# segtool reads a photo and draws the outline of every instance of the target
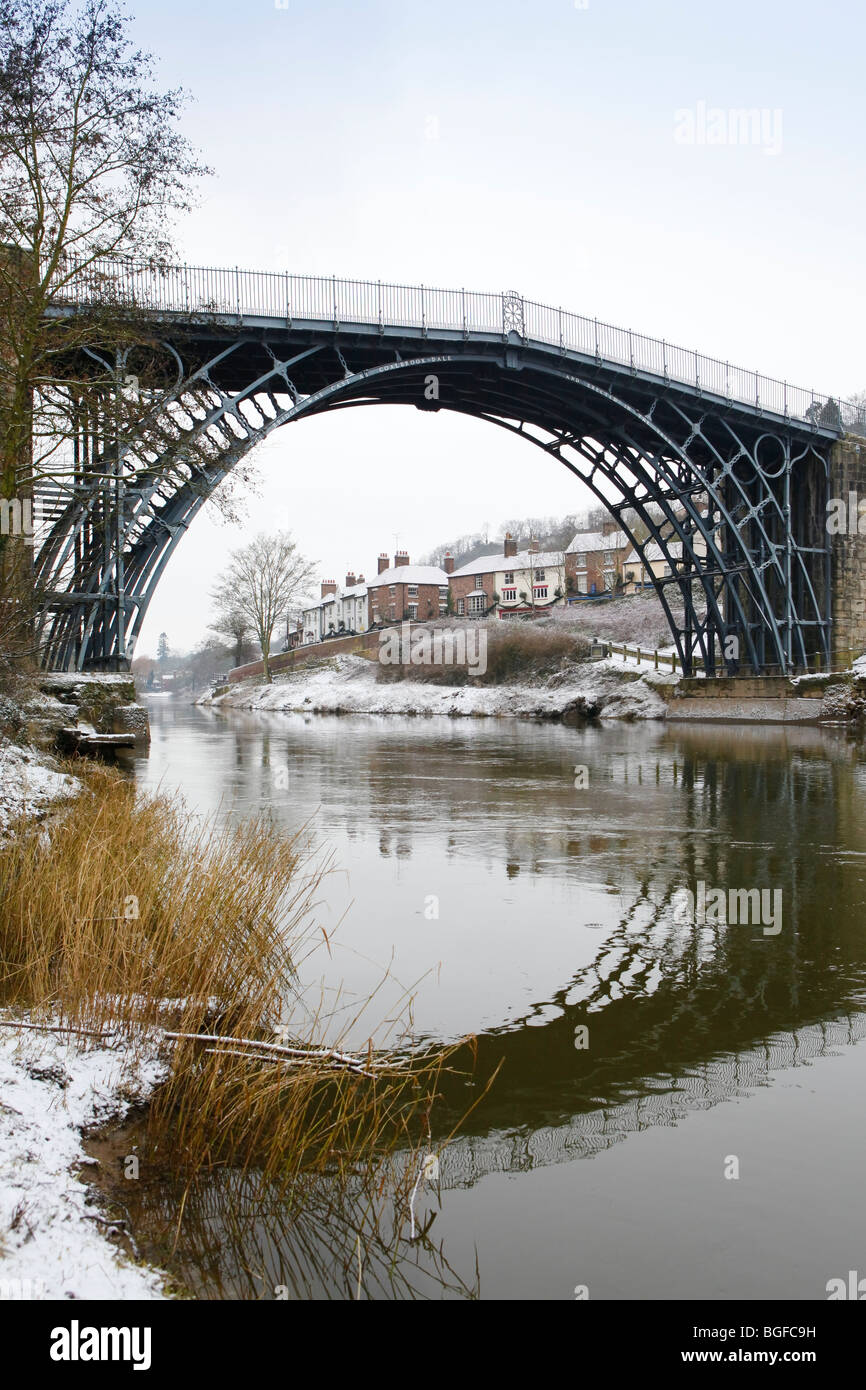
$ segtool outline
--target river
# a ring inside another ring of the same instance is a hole
[[[316,909],[331,946],[305,965],[307,985],[344,1016],[386,975],[373,1009],[355,1029],[358,1042],[411,991],[414,1032],[442,1041],[478,1035],[477,1082],[455,1082],[434,1122],[445,1133],[501,1059],[501,1073],[443,1154],[438,1183],[423,1195],[449,1263],[486,1298],[613,1299],[824,1299],[828,1280],[866,1271],[866,1212],[862,1198],[866,1010],[866,753],[843,729],[667,726],[655,723],[575,727],[521,720],[279,715],[208,711],[170,699],[151,699],[151,755],[134,763],[140,786],[181,790],[192,810],[241,817],[268,809],[288,832],[303,831],[314,855],[330,862]],[[724,925],[681,920],[677,895],[700,886],[781,892],[779,924]],[[259,1296],[227,1267],[200,1284],[198,1292]],[[255,1231],[272,1271],[280,1264],[279,1222]],[[341,1296],[325,1279],[312,1296]]]

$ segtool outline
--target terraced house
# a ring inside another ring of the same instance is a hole
[[[532,548],[518,553],[516,541],[507,533],[501,552],[482,556],[453,571],[450,580],[452,611],[457,616],[481,617],[486,614],[504,619],[524,615],[536,615],[565,602],[566,584],[565,555],[561,552],[540,552]]]
[[[610,593],[616,591],[621,584],[624,560],[632,546],[628,538],[621,530],[608,532],[578,532],[566,550],[565,560],[568,594],[577,596]]]
[[[368,608],[370,625],[384,624],[405,620],[427,621],[445,615],[448,610],[449,572],[436,566],[412,565],[407,552],[398,550],[391,565],[387,553],[379,555],[377,576],[368,584]]]

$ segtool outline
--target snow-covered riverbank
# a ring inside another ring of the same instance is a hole
[[[52,757],[31,749],[0,740],[0,837],[4,834],[12,823],[19,818],[36,819],[43,817],[53,804],[67,799],[80,791],[82,785],[76,779],[59,771]]]
[[[314,666],[278,674],[270,686],[250,681],[237,684],[223,695],[205,695],[198,703],[218,707],[281,711],[439,716],[558,718],[568,714],[605,719],[665,719],[666,697],[679,677],[655,670],[650,662],[627,666],[615,661],[594,662],[572,667],[533,684],[447,686],[408,680],[378,682],[378,666],[365,658],[345,655],[324,660]]]
[[[0,1298],[151,1298],[163,1296],[160,1276],[131,1262],[109,1239],[110,1223],[93,1199],[92,1191],[77,1178],[78,1165],[87,1160],[81,1137],[87,1132],[125,1118],[133,1106],[145,1102],[166,1071],[155,1050],[133,1052],[123,1043],[82,1038],[11,1025],[30,1022],[26,1014],[0,1010]],[[82,790],[81,781],[60,771],[51,755],[6,742],[0,743],[0,842],[20,818],[39,822]]]
[[[156,1053],[133,1056],[125,1045],[112,1046],[107,1043],[9,1026],[11,1015],[0,1015],[0,1298],[74,1299],[122,1299],[163,1297],[162,1278],[153,1270],[133,1263],[110,1239],[111,1222],[76,1175],[77,1166],[87,1161],[81,1135],[111,1122],[121,1122],[135,1105],[145,1102],[166,1072]]]

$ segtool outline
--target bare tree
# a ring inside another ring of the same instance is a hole
[[[113,0],[0,0],[0,499],[22,501],[40,481],[58,495],[69,486],[71,441],[80,437],[83,422],[108,445],[99,466],[108,478],[119,462],[121,443],[150,408],[149,392],[129,389],[129,379],[153,375],[156,390],[164,383],[167,365],[146,314],[123,303],[111,275],[100,267],[105,258],[131,257],[154,266],[169,259],[171,219],[191,206],[191,187],[206,172],[176,127],[186,97],[180,90],[160,91],[154,84],[154,60],[136,49],[127,34],[132,18]],[[0,594],[18,612],[23,555],[14,538],[0,536]],[[88,309],[67,310],[81,284],[87,284]]]
[[[298,606],[310,589],[315,565],[301,554],[289,532],[280,532],[273,535],[260,534],[251,542],[233,553],[228,567],[220,578],[212,595],[217,608],[233,608],[245,615],[261,647],[265,681],[271,682],[270,650],[273,631],[278,622],[284,620],[288,611]]]
[[[100,285],[99,262],[107,257],[132,257],[158,265],[171,255],[169,232],[172,216],[191,207],[190,184],[205,172],[176,126],[186,96],[179,90],[160,92],[153,87],[153,58],[134,49],[126,31],[131,19],[114,0],[84,0],[74,9],[69,0],[0,0],[0,241],[8,251],[0,260],[3,350],[0,381],[5,406],[1,434],[3,495],[12,496],[17,468],[31,456],[34,400],[71,370],[60,359],[88,345],[106,348],[106,339],[140,340],[141,317],[131,327],[108,282]],[[73,279],[89,278],[93,300],[102,307],[73,321],[45,316]],[[89,386],[101,375],[95,357]],[[41,407],[56,415],[57,400]],[[47,438],[57,437],[53,419]]]

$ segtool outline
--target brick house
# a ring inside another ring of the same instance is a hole
[[[407,552],[398,550],[391,565],[387,554],[381,553],[378,559],[378,573],[368,584],[368,613],[370,626],[407,620],[428,621],[444,616],[447,612],[449,575],[447,569],[441,569],[437,566],[412,565]]]
[[[631,548],[631,543],[622,531],[617,530],[612,532],[578,532],[565,552],[566,582],[569,595],[588,595],[614,592],[621,584],[625,558]]]

